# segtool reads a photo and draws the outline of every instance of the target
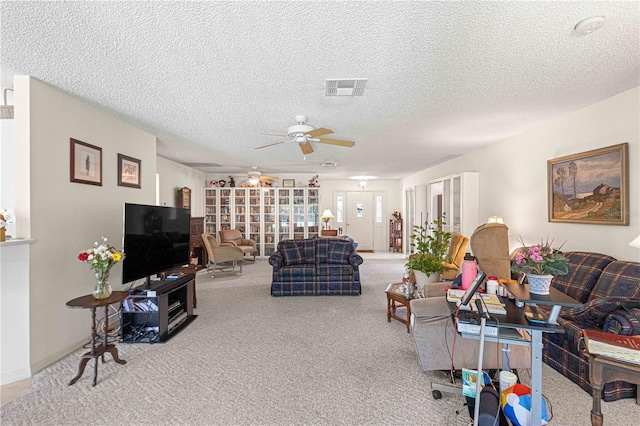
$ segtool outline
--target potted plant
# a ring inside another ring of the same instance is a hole
[[[418,284],[424,284],[423,280],[433,282],[437,282],[445,268],[444,261],[450,262],[445,258],[449,245],[451,237],[451,233],[444,231],[443,227],[446,223],[443,215],[431,223],[427,220],[423,226],[419,225],[414,226],[413,232],[410,237],[412,241],[411,244],[415,248],[415,252],[409,259],[405,266],[413,270]]]
[[[549,242],[548,237],[545,242],[527,247],[521,237],[520,241],[523,246],[516,254],[516,258],[512,261],[511,270],[524,273],[530,286],[529,291],[534,294],[547,295],[554,275],[564,275],[568,273],[568,268],[566,264],[568,259],[560,251],[562,247],[556,249],[552,248],[553,240]]]

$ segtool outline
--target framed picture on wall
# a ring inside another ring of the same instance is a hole
[[[548,161],[548,210],[550,222],[563,222],[608,225],[629,225],[629,187],[628,164],[628,142],[617,145],[567,156]]]
[[[70,181],[73,182],[93,185],[102,186],[102,148],[71,138],[70,141]]]
[[[136,188],[141,189],[141,160],[136,159],[122,154],[118,154],[118,185],[121,186]]]

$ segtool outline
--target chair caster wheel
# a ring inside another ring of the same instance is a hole
[[[433,390],[432,393],[433,398],[437,400],[442,398],[442,394],[441,391],[437,390]]]

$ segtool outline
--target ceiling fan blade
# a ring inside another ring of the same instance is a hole
[[[345,140],[333,139],[323,138],[319,138],[318,141],[320,143],[330,144],[340,146],[347,147],[351,147],[355,146],[355,142],[353,141]]]
[[[286,141],[282,140],[284,141],[280,141],[264,145],[256,147],[254,148],[256,149],[260,149],[276,145],[284,143]]]
[[[308,141],[305,143],[300,143],[299,145],[301,150],[305,155],[310,154],[314,152],[314,150],[310,142]]]
[[[319,128],[315,129],[305,133],[307,135],[314,138],[325,135],[333,133],[335,133],[331,130],[326,128]]]

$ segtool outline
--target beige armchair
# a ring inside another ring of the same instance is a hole
[[[233,246],[221,247],[214,235],[203,233],[201,236],[208,255],[207,271],[211,272],[213,278],[216,268],[223,270],[227,263],[232,263],[233,271],[236,271],[237,264],[239,264],[239,274],[242,275],[242,261],[244,257],[244,253],[241,248]]]
[[[254,240],[248,239],[243,238],[241,231],[236,229],[231,229],[227,230],[219,230],[220,242],[220,247],[227,247],[229,246],[234,247],[238,247],[242,250],[244,254],[253,254],[253,261],[255,262],[257,251],[257,245]]]
[[[469,238],[457,232],[454,232],[451,238],[448,252],[444,258],[452,262],[444,262],[445,268],[444,272],[442,274],[442,279],[447,280],[454,280],[458,274],[459,269],[462,263],[469,242]]]
[[[449,370],[451,366],[451,351],[454,337],[456,332],[446,300],[444,288],[451,284],[447,282],[425,284],[425,298],[411,300],[411,330],[418,356],[419,365],[423,371],[440,370]],[[500,278],[509,278],[510,270],[510,263],[508,249],[508,229],[505,224],[492,223],[482,225],[475,230],[470,240],[471,248],[478,261],[480,269],[488,275],[494,275]],[[454,359],[454,369],[466,368],[477,369],[480,342],[458,336],[456,340]],[[491,342],[485,342],[483,364],[484,369],[493,369],[502,368],[502,344]],[[530,350],[527,346],[510,345],[509,363],[511,368],[531,368]]]

